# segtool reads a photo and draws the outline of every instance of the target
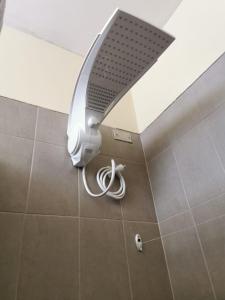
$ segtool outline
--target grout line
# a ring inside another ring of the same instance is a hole
[[[187,227],[180,230],[177,230],[166,234],[162,234],[161,232],[161,238],[165,238],[169,236],[175,235],[189,230],[195,228],[195,227],[194,223],[193,225],[187,226]]]
[[[126,260],[128,276],[129,285],[130,295],[131,300],[133,300],[134,299],[132,286],[131,275],[130,266],[129,262],[128,253],[126,237],[125,223],[123,209],[122,205],[122,201],[120,201],[120,205],[122,220],[121,219],[122,223],[122,229],[123,233],[124,245]]]
[[[28,210],[28,204],[30,195],[31,181],[33,169],[34,159],[36,143],[35,140],[36,140],[37,126],[39,110],[39,108],[37,108],[36,120],[35,129],[34,138],[32,154],[32,158],[30,172],[28,187],[27,197],[26,201],[25,212],[26,214]]]
[[[49,142],[41,139],[35,138],[35,141],[39,143],[44,143],[45,144],[57,146],[62,148],[66,149],[66,145],[67,147],[66,143],[64,144],[58,144],[53,142]],[[66,152],[68,154],[68,158],[70,158],[69,154]]]
[[[24,212],[10,211],[0,211],[0,214],[21,214],[25,215],[25,213]]]
[[[146,155],[144,149],[143,150],[144,155],[145,167],[147,174],[149,184],[152,196],[152,200],[155,212],[156,219],[156,223],[154,224],[159,224],[157,212],[155,203],[154,199],[153,190],[151,183],[150,177],[149,170],[146,158]],[[143,146],[142,147],[143,149]]]
[[[192,206],[191,209],[193,209],[198,208],[207,204],[216,200],[220,200],[218,199],[221,198],[223,196],[225,196],[225,192],[221,192],[223,193],[219,194],[215,197],[213,197],[206,201],[196,205]]]
[[[172,278],[169,267],[168,260],[166,254],[164,243],[163,241],[161,232],[159,224],[158,224],[160,236],[162,246],[164,254],[165,262],[168,275],[169,283],[170,283],[170,287],[173,299],[174,300],[175,300],[175,295],[172,283]],[[151,183],[150,176],[149,177],[150,186],[152,191],[153,203],[154,201],[154,195]]]
[[[36,213],[28,212],[30,213],[25,213],[26,216],[35,216],[46,217],[50,217],[63,218],[67,218],[78,219],[78,216],[67,215],[63,215],[49,214],[44,214]]]
[[[11,134],[3,132],[0,131],[0,135],[9,136],[10,137],[26,140],[32,141],[35,139],[33,138],[25,137],[13,134]]]
[[[210,218],[207,220],[203,222],[196,223],[197,226],[203,225],[211,222],[225,217],[225,214],[222,214],[222,215],[215,217]]]
[[[170,285],[171,292],[173,299],[174,300],[175,300],[175,296],[173,288],[171,276],[168,264],[168,259],[167,261],[166,253],[162,237],[161,236],[160,226],[159,225],[157,212],[155,203],[154,198],[153,188],[151,182],[149,170],[148,165],[148,163],[144,149],[143,149],[144,155],[145,165],[147,173],[149,183],[151,192],[152,194],[152,199],[155,211],[156,218],[158,223],[158,227],[160,235],[161,242],[163,250],[165,261],[168,277]],[[143,148],[143,144],[142,147]]]
[[[209,128],[207,124],[205,124],[206,131],[208,136],[209,140],[211,143],[213,147],[220,164],[224,174],[225,174],[225,170],[220,154],[218,152],[216,145],[212,136]]]
[[[217,200],[221,200],[219,199],[223,196],[225,196],[225,194],[224,192],[215,197],[212,197],[211,199],[201,203],[193,206],[183,211],[173,215],[159,222],[158,224],[161,224],[170,220],[176,217],[189,212],[191,215],[191,211],[192,213],[193,209],[203,207],[208,204]],[[200,222],[195,221],[197,225],[200,225],[211,221],[221,217],[225,216],[225,214],[222,214],[215,217],[209,218],[207,220]]]
[[[165,260],[166,265],[169,279],[171,291],[173,299],[173,300],[177,300],[175,299],[175,295],[174,288],[172,282],[172,277],[170,271],[168,262],[168,258],[166,252],[163,238],[162,237],[161,235],[161,241],[164,254]]]
[[[149,163],[150,163],[154,161],[156,159],[162,154],[168,150],[172,147],[171,143],[169,144],[168,144],[162,149],[152,157],[146,161],[148,162]]]
[[[223,103],[218,104],[212,111],[201,117],[200,118],[198,122],[192,126],[186,131],[185,130],[183,134],[176,137],[175,136],[175,141],[179,141],[181,139],[191,131],[195,129],[194,128],[198,126],[202,123],[206,121],[209,117],[217,111],[218,111],[220,107],[225,105],[225,102],[221,102]],[[168,145],[167,145],[160,150],[159,152],[148,159],[147,158],[147,162],[151,162],[153,160],[164,151],[168,148],[173,146],[172,145],[171,143]],[[150,126],[152,125],[150,124],[145,130]],[[176,101],[175,99],[174,103]],[[173,104],[172,102],[171,106]],[[141,135],[143,133],[142,131]],[[163,115],[163,112],[162,113]]]
[[[130,220],[124,219],[126,222],[135,223],[150,224],[154,225],[158,225],[158,223],[156,222],[148,221]]]
[[[30,192],[31,181],[33,166],[34,157],[35,145],[35,140],[37,128],[37,124],[39,108],[37,108],[36,115],[35,129],[33,143],[32,155],[31,162],[30,170],[29,174],[29,178],[28,182],[26,199],[25,206],[25,212],[23,216],[22,232],[21,235],[20,246],[18,256],[18,267],[16,279],[16,283],[15,300],[18,298],[19,279],[20,277],[21,272],[22,256],[23,242],[25,231],[25,225],[26,213],[28,208],[28,204]]]
[[[99,221],[114,221],[121,222],[122,220],[122,219],[104,218],[100,218],[84,216],[74,215],[68,215],[50,214],[41,213],[31,212],[26,212],[28,213],[13,211],[0,211],[0,214],[23,214],[29,216],[29,215],[33,215],[45,217],[61,217],[79,219],[77,218],[83,219],[87,219]],[[126,222],[131,223],[138,223],[147,224],[158,225],[158,223],[156,223],[149,221],[130,220],[125,220]]]
[[[186,208],[188,209],[185,209],[182,211],[170,216],[170,217],[167,218],[162,220],[161,222],[160,220],[158,224],[160,224],[168,221],[176,217],[184,214],[190,211],[190,208]]]
[[[204,251],[201,241],[197,226],[189,203],[188,198],[181,173],[179,168],[177,159],[175,154],[174,151],[172,151],[175,161],[176,166],[178,173],[182,186],[187,202],[188,205],[190,209],[190,214],[192,218],[194,225],[195,230],[198,242],[199,242],[199,244],[201,252],[208,277],[211,287],[213,295],[215,300],[217,300],[217,298],[211,275],[210,272],[207,261]]]
[[[123,160],[124,164],[129,163],[129,164],[140,165],[142,166],[146,164],[145,163],[144,161],[142,162],[137,161],[130,159],[130,160],[126,158],[121,156],[121,157],[111,154],[102,153],[100,152],[99,156],[103,156],[109,158],[109,160],[110,162],[112,158],[116,160],[118,159],[119,160]]]
[[[152,242],[160,239],[161,241],[161,237],[159,235],[159,237],[148,240],[143,242],[142,244],[144,245]]]
[[[80,258],[81,248],[80,250],[81,245],[81,241],[80,224],[80,219],[81,221],[80,214],[80,172],[82,172],[78,169],[78,174],[77,178],[78,182],[77,186],[78,188],[77,194],[78,192],[78,300],[82,299],[81,298],[81,263]]]

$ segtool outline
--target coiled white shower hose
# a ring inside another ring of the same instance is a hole
[[[125,166],[121,164],[117,165],[116,165],[114,160],[112,158],[111,162],[111,166],[107,166],[100,169],[99,170],[96,175],[96,179],[99,186],[102,191],[101,193],[97,194],[92,193],[89,188],[87,183],[86,176],[86,167],[83,167],[82,174],[83,182],[86,190],[89,195],[93,197],[100,197],[106,194],[106,195],[115,199],[122,199],[125,195],[126,190],[126,186],[124,178],[120,172],[124,170]],[[120,186],[118,190],[113,192],[109,191],[113,184],[115,179],[115,175],[116,176],[118,177],[120,182]],[[108,177],[110,180],[108,185],[108,187],[106,183]]]

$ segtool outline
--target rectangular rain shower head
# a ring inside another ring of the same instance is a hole
[[[134,84],[157,60],[158,58],[175,39],[161,30],[125,12],[118,10],[105,27],[101,34],[102,43],[94,62],[91,73],[89,78],[87,94],[87,107],[105,114],[109,109],[109,105],[116,100],[118,101]]]
[[[68,149],[74,165],[83,166],[89,161],[98,153],[101,142],[101,136],[98,130],[99,125],[114,106],[122,97],[155,62],[174,40],[172,36],[150,24],[123,11],[117,10],[97,37],[86,58],[80,73],[75,89],[71,109],[68,127]]]

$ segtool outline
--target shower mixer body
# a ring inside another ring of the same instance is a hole
[[[99,126],[107,115],[122,97],[157,60],[158,58],[174,40],[172,36],[148,23],[120,10],[116,10],[113,15],[98,35],[87,55],[79,75],[74,92],[73,99],[71,105],[67,132],[68,138],[68,149],[74,166],[81,167],[85,166],[100,152],[101,142],[101,134],[99,130]]]

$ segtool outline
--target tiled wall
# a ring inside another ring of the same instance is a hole
[[[83,187],[79,170],[73,167],[66,151],[66,134],[67,116],[65,115],[0,97],[0,299],[9,300],[116,300],[172,300],[172,295],[160,237],[140,139],[138,135],[133,134],[133,145],[112,140],[111,128],[103,127],[103,142],[102,153],[88,167],[88,181],[94,190],[94,178],[96,169],[110,162],[111,156],[127,165],[124,175],[127,185],[127,195],[121,202],[105,197],[97,199],[89,197]],[[135,233],[140,233],[146,243],[142,254],[137,252],[134,243]]]
[[[141,137],[145,153],[156,212],[159,223],[168,268],[174,296],[174,300],[225,300],[225,287],[224,283],[225,277],[225,53],[195,82],[151,125],[144,131]]]

